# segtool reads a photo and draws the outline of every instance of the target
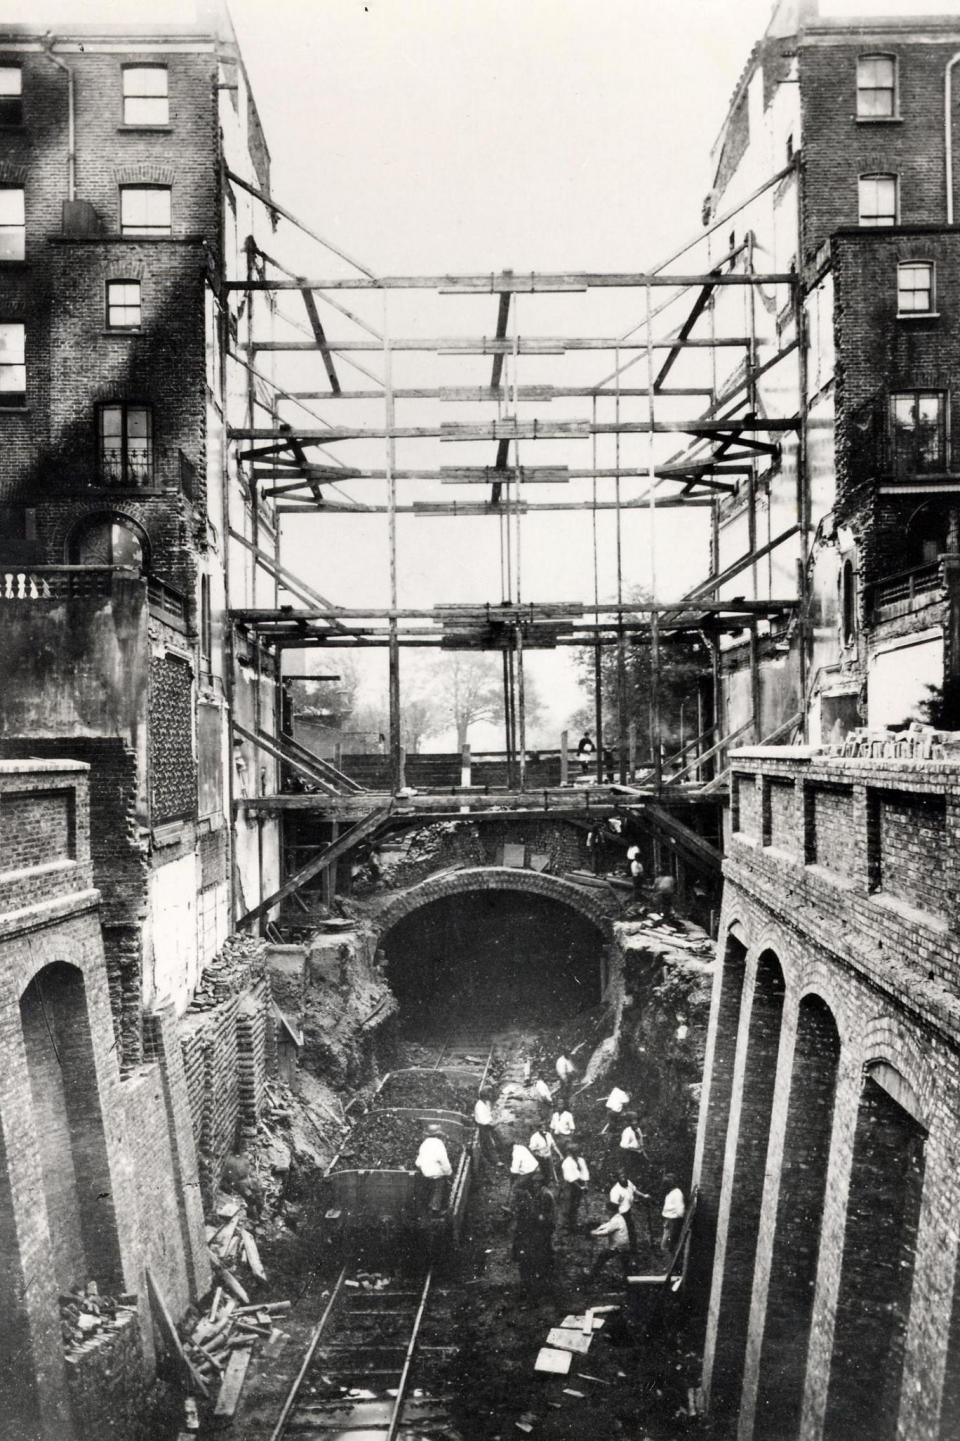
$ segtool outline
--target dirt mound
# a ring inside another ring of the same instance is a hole
[[[423,1124],[419,1119],[389,1111],[373,1110],[360,1119],[345,1141],[338,1158],[334,1171],[366,1169],[412,1169],[423,1135]],[[463,1147],[456,1141],[447,1138],[445,1142],[451,1166],[455,1171]]]

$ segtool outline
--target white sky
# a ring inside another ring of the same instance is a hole
[[[272,155],[274,194],[316,230],[377,273],[418,273],[514,270],[643,270],[699,232],[701,203],[711,181],[709,152],[750,47],[770,16],[770,0],[591,0],[332,0],[326,4],[232,0],[231,8]],[[399,518],[400,604],[500,599],[499,545],[496,521]],[[327,595],[347,604],[388,603],[385,517],[288,518],[283,532],[286,560]],[[587,513],[528,516],[523,523],[523,595],[527,600],[591,599],[593,590],[592,527]],[[643,293],[609,290],[576,297],[520,297],[519,333],[620,335],[642,316]],[[496,298],[453,298],[422,292],[389,296],[391,334],[493,334]],[[706,572],[707,510],[661,512],[657,519],[657,591],[665,598],[679,595]],[[491,361],[396,355],[394,384],[488,384]],[[546,743],[581,700],[563,651],[529,660],[549,707]],[[614,368],[611,355],[599,353],[520,362],[519,382],[593,383]],[[446,445],[430,441],[398,443],[398,466],[494,463],[496,445]],[[649,520],[625,513],[622,528],[623,583],[649,583]],[[521,446],[522,463],[590,466],[590,442]],[[493,417],[491,408],[398,404],[398,424]],[[608,513],[599,518],[600,593],[613,596],[616,574],[614,522]],[[375,405],[312,403],[326,420],[376,425],[383,411]],[[484,488],[400,484],[401,499],[486,499]],[[287,227],[280,232],[312,275],[345,273],[342,264],[315,248],[301,250]],[[299,388],[324,388],[320,362],[284,361],[278,373]],[[383,468],[383,444],[335,447],[341,458]],[[571,400],[527,411],[561,419],[589,416],[589,400]],[[587,498],[590,482],[531,490],[531,500]],[[343,294],[340,298],[381,329],[380,298]],[[645,465],[646,441],[631,438],[622,449],[623,465]],[[345,489],[354,498],[381,502],[380,486],[368,481]],[[324,313],[328,334],[356,334],[346,321]],[[613,441],[598,442],[599,465],[613,465]],[[625,415],[645,415],[645,401],[623,402]],[[378,689],[386,662],[368,659]],[[625,498],[646,488],[635,480],[622,484]],[[341,366],[344,385],[368,384]],[[380,356],[357,357],[379,373]],[[629,379],[643,384],[644,360]],[[613,498],[612,482],[599,482],[605,498]]]

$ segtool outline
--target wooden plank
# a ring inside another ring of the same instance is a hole
[[[328,346],[325,332],[318,312],[314,295],[309,288],[301,287],[301,291],[308,317],[316,339],[320,347],[322,359],[329,379],[332,392],[337,395],[341,389],[340,384]]]
[[[514,352],[513,339],[478,336],[428,336],[424,337],[401,337],[391,343],[391,351],[465,355],[508,355]],[[646,351],[646,339],[627,339],[605,336],[571,336],[519,337],[515,345],[519,355],[555,355],[570,351]],[[682,342],[676,337],[652,340],[649,346],[652,350],[699,349],[747,348],[751,342],[748,336],[724,336],[715,338],[688,338]],[[252,353],[267,352],[310,352],[321,348],[316,341],[255,341],[246,348]],[[335,353],[382,353],[382,344],[376,341],[336,338],[327,340],[328,348]],[[276,439],[277,431],[265,431],[265,438]]]
[[[265,1271],[262,1265],[256,1241],[252,1234],[245,1229],[241,1228],[240,1233],[241,1242],[247,1263],[254,1277],[261,1282],[266,1282],[267,1278]]]
[[[152,1313],[160,1331],[165,1348],[170,1354],[187,1390],[208,1397],[210,1392],[185,1353],[178,1332],[161,1293],[149,1267],[146,1267],[145,1272],[148,1296]]]
[[[644,420],[595,423],[587,419],[560,421],[531,420],[527,421],[503,420],[425,425],[364,428],[337,427],[326,430],[303,427],[291,432],[304,446],[358,440],[410,439],[430,438],[454,441],[575,439],[608,434],[695,434],[724,436],[743,431],[760,431],[779,434],[798,430],[798,418],[765,418],[761,417],[709,420],[693,417],[680,420]],[[277,432],[259,427],[230,427],[229,439],[255,441],[275,437]]]
[[[252,1345],[233,1350],[225,1371],[213,1413],[215,1417],[233,1419],[246,1377],[252,1355]]]
[[[358,277],[274,279],[259,281],[236,280],[226,283],[225,290],[298,290],[306,287],[312,290],[361,289],[427,289],[476,294],[546,293],[595,288],[686,288],[714,283],[734,287],[777,284],[796,285],[799,277],[793,272],[756,272],[732,271],[719,277],[707,272],[669,274],[656,270],[648,272],[511,272],[456,275],[386,276],[364,281]],[[285,213],[269,199],[269,206]]]

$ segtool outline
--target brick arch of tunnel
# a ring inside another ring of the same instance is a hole
[[[377,915],[378,947],[385,952],[389,982],[402,1007],[422,1009],[424,1020],[447,1021],[458,1005],[477,1012],[495,1011],[505,1016],[542,1010],[544,1019],[596,1004],[607,994],[611,975],[612,903],[560,878],[536,872],[503,867],[481,867],[430,877],[391,899]]]

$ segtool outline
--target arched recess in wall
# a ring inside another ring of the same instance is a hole
[[[105,1292],[122,1288],[122,1272],[107,1153],[105,1131],[85,985],[81,970],[62,961],[46,965],[28,984],[20,1000],[20,1020],[27,1063],[34,1130],[41,1169],[54,1272],[61,1293],[94,1279]]]
[[[909,1315],[924,1172],[925,1128],[912,1110],[918,1093],[889,1061],[878,1061],[865,1066],[854,1140],[823,1441],[847,1441],[851,1435],[869,1435],[873,1441],[893,1441],[897,1434],[907,1324]]]
[[[807,1357],[820,1246],[820,1232],[827,1179],[841,1043],[835,1018],[824,998],[810,992],[799,1003],[775,1229],[761,1351],[754,1433],[754,1441],[782,1441],[799,1435]]]
[[[701,1317],[705,1320],[714,1253],[733,1081],[733,1076],[747,954],[743,928],[734,921],[728,928],[722,957],[703,1145],[699,1179],[697,1219],[691,1250],[691,1295],[699,1299]]]
[[[711,1382],[711,1410],[720,1417],[731,1417],[738,1408],[744,1368],[747,1334],[779,1048],[785,989],[784,973],[779,958],[772,950],[765,950],[758,958],[748,1026],[746,1055],[737,1121],[737,1141],[731,1186],[731,1201],[722,1276],[719,1281],[719,1316]]]
[[[69,534],[66,544],[66,560],[69,565],[129,566],[145,574],[150,570],[150,546],[146,533],[138,523],[124,513],[113,511],[98,511],[82,518]]]

